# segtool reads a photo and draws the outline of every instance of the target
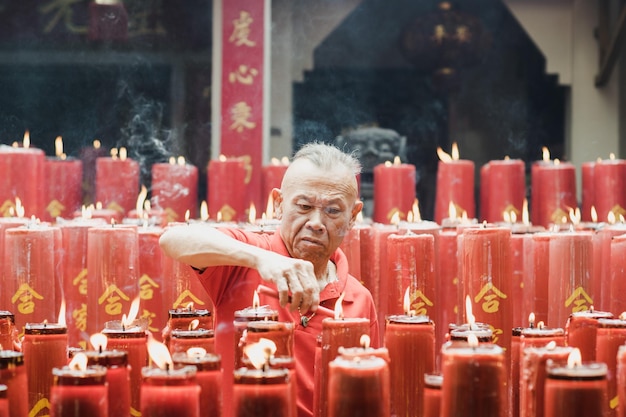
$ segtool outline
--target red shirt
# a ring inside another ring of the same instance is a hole
[[[223,396],[223,417],[232,417],[232,390],[234,359],[234,340],[235,336],[233,322],[235,311],[241,310],[252,305],[254,292],[260,283],[275,289],[274,285],[263,281],[256,270],[242,267],[222,266],[209,268],[197,274],[214,303],[216,352],[221,355],[224,373]],[[276,298],[260,295],[261,305],[268,305],[279,312],[279,321],[293,322],[295,327],[294,334],[295,357],[297,381],[297,395],[298,417],[309,417],[313,416],[314,364],[317,337],[321,334],[323,315],[317,314],[311,318],[306,328],[301,325],[301,318],[298,311],[290,312],[288,308],[281,309]],[[371,294],[359,281],[348,273],[348,262],[343,252],[339,249],[331,256],[331,261],[336,265],[338,280],[327,285],[320,294],[320,305],[333,310],[337,298],[344,292],[343,311],[345,317],[369,318],[370,322],[370,335],[372,347],[378,347],[379,331],[377,315]],[[273,234],[257,234],[233,228],[220,230],[236,239],[286,256],[290,256],[278,230]]]

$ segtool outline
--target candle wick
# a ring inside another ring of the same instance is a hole
[[[167,364],[166,362],[165,367],[166,372],[170,373],[169,372],[170,368],[170,364],[168,362]]]
[[[103,349],[102,345],[99,345],[99,353],[101,354],[103,351]]]
[[[126,324],[122,323],[122,331],[125,331],[126,329],[125,325]]]

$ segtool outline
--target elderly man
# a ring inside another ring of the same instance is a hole
[[[253,293],[260,283],[277,289],[278,299],[266,296],[261,302],[279,310],[279,320],[295,323],[295,349],[298,417],[313,416],[314,363],[316,340],[322,329],[322,317],[315,312],[320,305],[332,309],[338,297],[344,293],[342,308],[346,317],[362,317],[370,319],[370,335],[374,346],[379,340],[379,331],[375,307],[370,293],[358,280],[349,275],[346,257],[339,247],[363,207],[358,198],[356,175],[360,169],[359,161],[335,147],[315,142],[305,146],[297,152],[285,175],[280,189],[273,189],[276,216],[282,222],[274,235],[249,233],[235,228],[217,229],[205,226],[172,227],[161,236],[160,244],[166,254],[195,268],[198,276],[215,305],[216,350],[222,357],[224,373],[224,415],[232,415],[231,390],[234,355],[234,312],[250,305]]]

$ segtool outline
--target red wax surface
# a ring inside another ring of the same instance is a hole
[[[244,160],[241,158],[228,158],[225,160],[213,160],[209,161],[207,173],[207,188],[209,217],[214,220],[218,220],[218,213],[221,213],[221,221],[227,222],[232,221],[239,221],[244,222],[248,220],[247,216],[251,201],[247,192],[248,184],[250,181]]]
[[[374,167],[373,173],[374,179],[373,191],[374,190],[373,214],[372,218],[374,222],[385,224],[389,224],[394,214],[398,214],[400,220],[406,220],[407,213],[411,210],[416,196],[416,188],[415,166],[411,164],[379,164]]]
[[[164,370],[153,368],[143,368],[143,382],[141,386],[141,417],[199,417],[200,387],[195,380],[196,372],[195,367],[186,366],[182,368],[171,370]]]
[[[0,350],[14,350],[14,341],[16,340],[15,315],[8,311],[0,310]]]
[[[85,370],[72,370],[66,367],[62,369],[57,368],[53,369],[54,379],[54,383],[50,392],[50,417],[73,417],[77,416],[102,417],[109,417],[108,409],[109,403],[108,391],[106,385],[106,368],[97,366],[95,367],[89,367]]]
[[[623,295],[626,294],[626,235],[620,235],[622,236],[617,236],[612,239],[610,249],[611,255],[610,266],[609,303],[610,311],[621,312],[626,310],[626,297]]]
[[[126,351],[116,350],[107,350],[102,352],[94,351],[84,351],[88,358],[88,365],[97,365],[106,367],[106,378],[109,402],[108,413],[109,417],[125,416],[130,414],[130,381],[128,361],[128,355]]]
[[[540,162],[534,163],[531,169],[531,220],[533,224],[548,227],[552,224],[560,224],[564,215],[569,222],[569,210],[577,206],[575,167],[571,163],[563,162],[556,164],[552,161],[550,162]]]
[[[190,348],[195,347],[199,347],[204,349],[209,353],[215,353],[215,337],[213,330],[205,329],[196,329],[194,330],[173,330],[169,342],[169,349],[170,353],[185,352]]]
[[[595,192],[594,191],[595,183],[594,176],[595,162],[583,162],[581,165],[581,189],[582,187],[581,221],[592,221],[591,210],[594,205]]]
[[[284,175],[288,167],[288,164],[273,164],[269,165],[262,166],[261,191],[263,206],[257,208],[257,213],[266,211],[269,198],[273,189],[276,188],[280,189]]]
[[[481,219],[494,223],[502,221],[504,212],[514,212],[518,218],[522,218],[522,208],[526,190],[525,181],[525,163],[521,160],[509,159],[507,160],[496,160],[490,161],[481,168],[481,183],[480,187],[481,199]]]
[[[527,313],[534,312],[536,318],[536,322],[542,321],[548,325],[553,326],[562,326],[565,324],[559,323],[552,323],[548,321],[548,306],[549,270],[549,262],[550,258],[549,254],[550,244],[552,233],[537,233],[532,235],[532,250],[531,273],[525,276],[524,289],[530,299],[531,310]]]
[[[159,208],[164,210],[167,223],[184,221],[187,210],[191,219],[197,218],[198,206],[198,168],[190,164],[183,165],[164,163],[157,163],[152,165],[151,171],[152,179],[151,202],[153,208]]]
[[[436,346],[442,346],[447,337],[448,329],[448,324],[462,322],[459,306],[464,306],[462,299],[462,288],[459,287],[458,268],[458,260],[457,253],[458,249],[457,240],[458,235],[456,229],[442,229],[437,240],[438,248],[438,294],[439,306],[434,317],[436,325]],[[439,364],[441,352],[439,348],[436,350],[437,364]],[[437,369],[441,369],[438,365]]]
[[[572,313],[567,321],[566,328],[566,338],[568,346],[577,347],[581,353],[582,362],[594,361],[596,353],[596,345],[598,321],[601,318],[613,318],[613,314],[609,312],[586,310]]]
[[[559,417],[564,416],[573,417],[606,416],[607,393],[606,368],[602,363],[589,363],[577,366],[573,369],[562,367],[548,368],[545,390],[544,417]]]
[[[168,318],[163,289],[166,287],[167,283],[163,273],[162,258],[166,256],[161,250],[158,241],[164,230],[159,227],[141,227],[137,230],[139,257],[139,276],[138,281],[139,289],[141,317],[148,318],[148,330],[152,332],[155,337],[160,338],[160,333],[167,323]]]
[[[626,346],[620,346],[618,350],[617,359],[617,369],[616,373],[618,401],[617,412],[618,417],[626,417]]]
[[[270,369],[265,371],[261,370],[240,369],[235,371],[234,378],[233,397],[234,417],[253,417],[266,416],[270,415],[274,417],[290,417],[291,402],[295,399],[291,398],[292,392],[289,388],[288,383],[288,371],[285,369],[280,370],[276,369]]]
[[[475,167],[473,161],[465,160],[457,160],[455,161],[447,162],[439,161],[438,166],[436,185],[435,216],[433,220],[441,225],[443,219],[449,217],[449,207],[450,203],[454,204],[456,208],[459,218],[465,210],[469,219],[476,217],[475,211],[474,182],[474,173]]]
[[[139,192],[139,163],[131,159],[122,160],[117,158],[103,157],[98,157],[96,161],[96,202],[101,202],[104,208],[112,209],[123,214],[130,211],[136,207],[137,200]]]
[[[171,355],[174,364],[180,366],[186,366],[191,365],[197,367],[196,380],[201,389],[200,398],[200,408],[199,417],[217,417],[221,416],[222,408],[222,393],[223,373],[221,367],[221,360],[219,355],[207,354],[204,356],[196,356],[190,357],[184,353],[176,353]]]
[[[614,213],[616,220],[621,215],[626,215],[626,160],[620,159],[607,159],[596,162],[594,170],[594,204],[597,214],[597,219],[602,222],[607,221],[609,213]]]
[[[0,145],[0,171],[2,175],[0,179],[0,198],[1,216],[9,216],[8,207],[15,206],[16,198],[19,198],[25,211],[24,215],[27,219],[34,215],[39,218],[44,214],[43,200],[44,168],[45,154],[42,149],[20,147],[16,148]]]
[[[613,417],[617,415],[618,394],[617,383],[617,359],[619,347],[626,342],[626,320],[616,319],[599,319],[598,324],[596,340],[596,361],[605,363],[607,367],[607,390],[608,396],[607,400],[608,416]]]
[[[43,213],[42,220],[54,222],[58,217],[67,218],[71,218],[74,212],[80,209],[82,202],[82,161],[75,159],[46,158],[44,165],[44,182],[45,186],[43,200]]]
[[[425,381],[423,409],[423,417],[439,417],[441,408],[441,388],[443,379],[441,374],[428,374],[424,376]]]

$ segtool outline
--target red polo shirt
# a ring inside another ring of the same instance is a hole
[[[242,267],[221,266],[209,268],[197,274],[215,305],[214,310],[216,350],[221,356],[224,373],[223,396],[223,417],[229,417],[233,415],[232,392],[234,357],[234,330],[233,321],[235,311],[244,309],[252,305],[254,290],[261,284],[274,288],[273,284],[263,281],[256,270]],[[317,335],[321,335],[323,315],[317,314],[311,318],[306,328],[302,326],[298,311],[291,312],[286,308],[280,308],[277,299],[261,295],[261,305],[268,305],[279,312],[279,321],[293,322],[295,326],[294,337],[297,384],[297,395],[298,417],[309,417],[313,416],[314,362]],[[328,285],[320,294],[320,305],[333,310],[337,298],[344,292],[344,299],[342,305],[345,317],[369,318],[370,322],[370,336],[373,347],[378,347],[379,331],[377,315],[371,294],[359,281],[348,273],[348,262],[343,252],[339,248],[330,259],[336,265],[338,280]],[[220,230],[236,239],[286,256],[290,256],[278,231],[273,234],[257,234],[233,228]]]

